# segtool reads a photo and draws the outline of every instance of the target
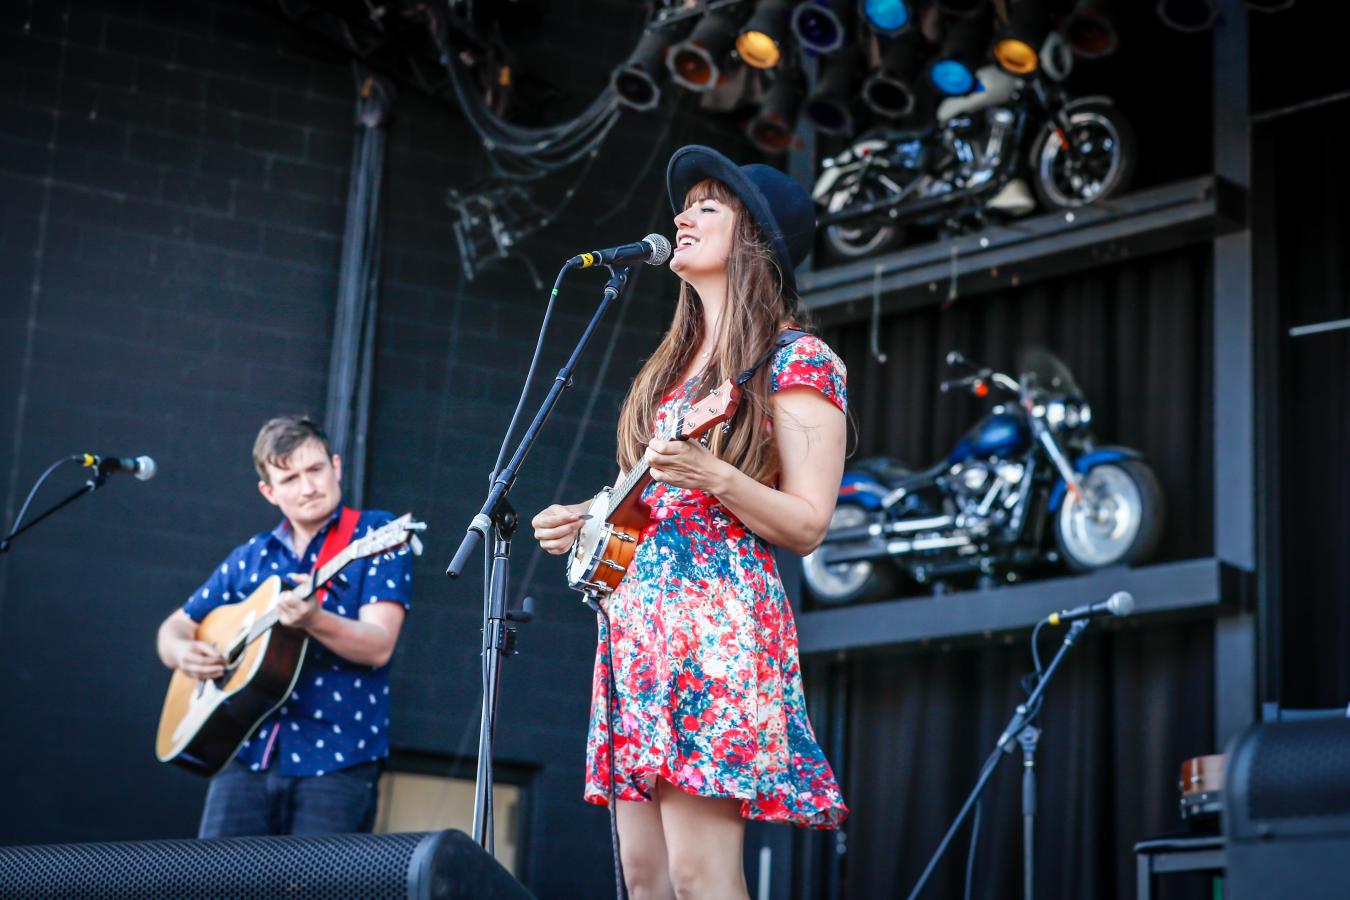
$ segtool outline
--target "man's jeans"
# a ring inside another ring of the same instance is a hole
[[[283,776],[274,771],[254,772],[236,761],[211,780],[197,837],[206,838],[258,835],[315,834],[369,832],[373,824],[377,804],[380,763],[370,762],[318,776]]]

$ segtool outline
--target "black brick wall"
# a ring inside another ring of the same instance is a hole
[[[189,835],[194,829],[205,783],[154,761],[151,741],[167,677],[153,649],[155,627],[237,541],[273,523],[272,509],[256,497],[248,450],[260,421],[282,410],[322,411],[352,140],[352,77],[346,65],[258,5],[160,0],[73,0],[59,3],[8,4],[0,15],[0,497],[9,516],[46,463],[71,452],[150,453],[160,464],[160,476],[145,485],[123,477],[18,540],[0,571],[0,843],[135,839]],[[416,512],[433,526],[395,666],[394,744],[404,750],[472,757],[478,732],[480,582],[476,570],[456,585],[441,574],[486,487],[486,477],[520,385],[545,298],[518,261],[496,264],[469,283],[459,263],[443,195],[486,171],[477,140],[459,115],[425,96],[404,94],[395,105],[386,172],[387,230],[368,497],[375,506]],[[532,776],[526,879],[541,896],[601,896],[611,885],[606,815],[579,800],[595,624],[576,596],[563,590],[557,560],[537,560],[526,528],[515,550],[513,600],[527,590],[539,597],[539,617],[520,631],[521,654],[504,664],[498,759]],[[526,518],[555,497],[579,501],[613,475],[613,420],[623,389],[668,318],[676,283],[668,272],[647,271],[602,329],[528,465],[513,498]],[[670,224],[659,171],[671,147],[699,139],[745,155],[739,139],[708,131],[684,97],[669,128],[652,117],[627,116],[560,222],[531,239],[531,255],[547,282],[555,265],[582,248],[622,243]],[[578,107],[626,51],[617,33],[569,49],[541,28],[525,38],[522,54],[557,68]],[[603,278],[586,272],[566,284],[537,399],[598,296]],[[80,483],[74,470],[59,472],[37,505]],[[573,174],[537,188],[541,203],[560,198]],[[565,466],[577,432],[584,432],[572,466]],[[616,7],[635,26],[641,12]]]

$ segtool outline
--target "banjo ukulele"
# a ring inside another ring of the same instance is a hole
[[[641,494],[652,480],[646,459],[639,461],[616,486],[603,488],[590,502],[583,523],[568,554],[567,577],[569,588],[588,594],[607,594],[617,588],[633,558],[641,532],[650,519],[650,508],[641,502]],[[740,388],[730,378],[693,405],[675,421],[667,440],[687,440],[701,438],[717,425],[729,421],[735,413],[740,397]]]

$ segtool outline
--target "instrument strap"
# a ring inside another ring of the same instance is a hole
[[[772,347],[757,361],[735,379],[735,384],[738,388],[748,382],[762,366],[770,360],[777,351],[792,344],[799,339],[808,335],[808,332],[797,329],[785,329],[776,338]]]
[[[350,544],[360,515],[359,511],[343,507],[338,521],[328,534],[317,558],[313,573],[317,573],[326,564]],[[326,598],[327,589],[321,588],[315,592],[316,602],[321,606]]]

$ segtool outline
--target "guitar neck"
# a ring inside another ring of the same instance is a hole
[[[309,581],[291,589],[301,600],[308,600],[319,590],[326,586],[340,571],[354,559],[353,548],[349,546],[339,553],[331,560],[317,570]],[[261,636],[265,632],[278,623],[280,617],[274,606],[256,620],[247,638],[250,642]]]

